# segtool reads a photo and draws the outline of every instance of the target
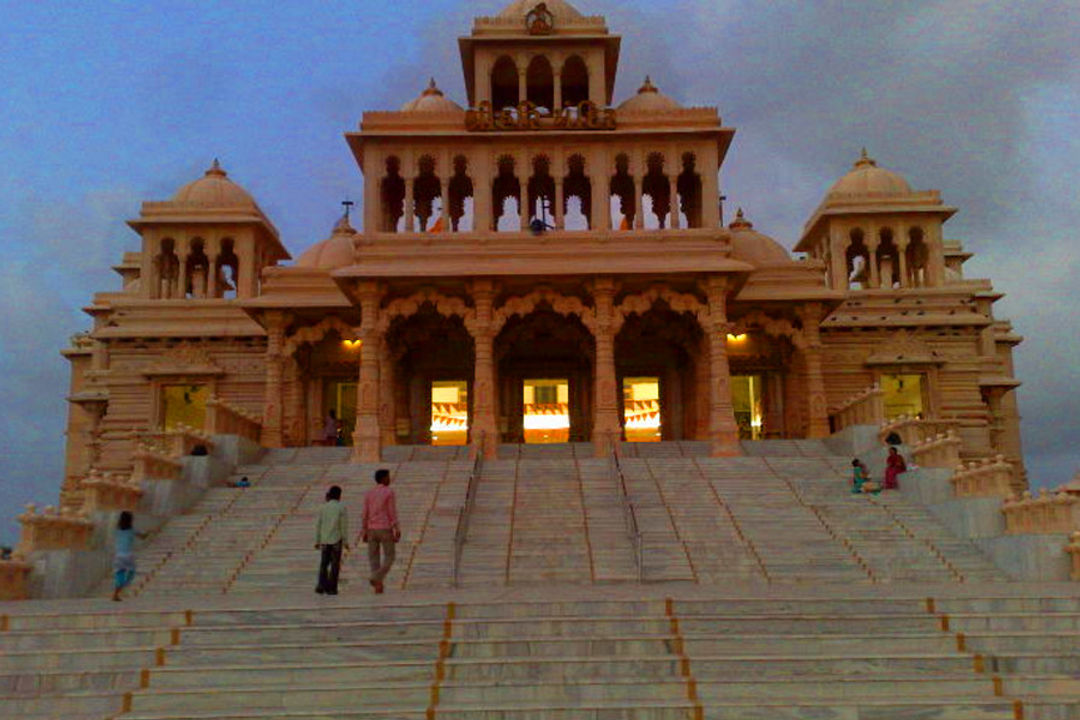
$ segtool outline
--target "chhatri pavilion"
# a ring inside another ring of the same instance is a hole
[[[1000,296],[988,280],[963,277],[968,254],[942,227],[955,211],[936,190],[918,190],[863,152],[812,209],[792,255],[741,213],[724,218],[719,174],[735,133],[711,106],[682,106],[647,78],[631,98],[614,97],[622,41],[600,17],[585,16],[563,0],[516,0],[496,16],[477,18],[470,34],[459,40],[467,98],[448,98],[434,82],[396,111],[368,112],[345,139],[365,180],[361,217],[345,213],[328,236],[292,261],[270,217],[218,163],[167,200],[146,202],[130,225],[142,242],[116,266],[123,289],[98,293],[87,308],[94,326],[63,352],[72,364],[64,504],[73,503],[89,470],[127,472],[140,435],[184,425],[202,428],[208,405],[222,402],[260,418],[263,447],[350,444],[355,461],[375,461],[387,445],[468,444],[490,457],[501,443],[586,442],[605,456],[617,441],[701,440],[717,455],[740,454],[740,439],[821,438],[837,428],[835,412],[852,396],[874,386],[883,395],[885,415],[947,420],[957,427],[965,460],[1004,455],[1023,478],[1012,350],[1021,340],[992,310]]]

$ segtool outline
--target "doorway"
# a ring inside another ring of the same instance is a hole
[[[463,446],[468,444],[469,419],[468,396],[468,381],[433,381],[431,385],[431,423],[430,428],[431,444],[437,446]]]
[[[570,426],[569,379],[559,378],[557,379],[526,379],[523,383],[523,418],[524,438],[525,444],[545,444],[570,442]]]
[[[923,417],[925,410],[924,394],[925,378],[924,374],[886,374],[881,376],[881,385],[884,395],[884,401],[885,419],[891,420],[903,415],[910,417]]]
[[[623,379],[623,400],[625,437],[627,442],[660,442],[662,438],[662,420],[660,394],[660,377],[628,377]]]
[[[340,430],[337,444],[351,446],[353,433],[355,429],[357,404],[357,391],[358,385],[356,381],[328,381],[324,386],[324,407],[328,414],[332,409],[339,422]]]
[[[738,426],[740,439],[753,440],[763,439],[763,428],[762,375],[738,375],[731,378],[731,388],[735,419]]]
[[[197,385],[184,384],[182,385],[166,385],[162,387],[162,426],[165,431],[172,431],[183,425],[201,431],[205,425],[206,403],[210,396],[210,391],[208,385]]]

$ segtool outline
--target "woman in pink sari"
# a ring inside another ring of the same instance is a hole
[[[886,464],[884,489],[898,489],[898,475],[906,471],[906,464],[896,447],[890,447]]]

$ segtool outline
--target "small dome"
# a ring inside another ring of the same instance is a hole
[[[515,0],[497,15],[501,18],[524,18],[541,4],[545,5],[556,21],[565,20],[578,20],[583,19],[583,15],[575,8],[564,0],[547,0],[543,3],[536,0]]]
[[[433,77],[428,87],[415,99],[402,106],[401,111],[406,112],[436,113],[441,112],[462,112],[463,108],[454,102],[445,97],[443,93],[437,86]]]
[[[793,262],[788,253],[776,240],[754,230],[752,223],[745,219],[742,209],[739,208],[734,222],[729,225],[731,232],[732,258],[748,263],[756,267],[769,266],[781,264],[789,264]]]
[[[617,109],[621,112],[659,112],[681,108],[680,104],[670,97],[660,92],[658,88],[652,84],[651,78],[647,76],[644,83],[636,95],[623,102]]]
[[[227,174],[221,167],[216,158],[211,168],[207,170],[204,176],[182,187],[175,193],[172,202],[179,205],[219,208],[237,208],[252,209],[257,207],[255,200],[245,189],[228,178]]]
[[[856,195],[898,195],[909,194],[913,191],[907,181],[899,174],[883,168],[878,167],[876,161],[869,157],[864,147],[860,158],[855,163],[852,170],[837,181],[829,190],[829,194]]]
[[[354,250],[354,242],[357,232],[351,225],[347,216],[343,216],[336,224],[330,237],[323,241],[316,244],[303,253],[297,261],[297,267],[331,270],[353,264],[355,259]]]

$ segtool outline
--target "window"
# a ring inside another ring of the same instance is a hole
[[[209,386],[198,384],[171,384],[162,386],[162,402],[161,406],[162,428],[166,431],[176,430],[182,425],[201,430],[205,425],[206,403],[210,396]]]

